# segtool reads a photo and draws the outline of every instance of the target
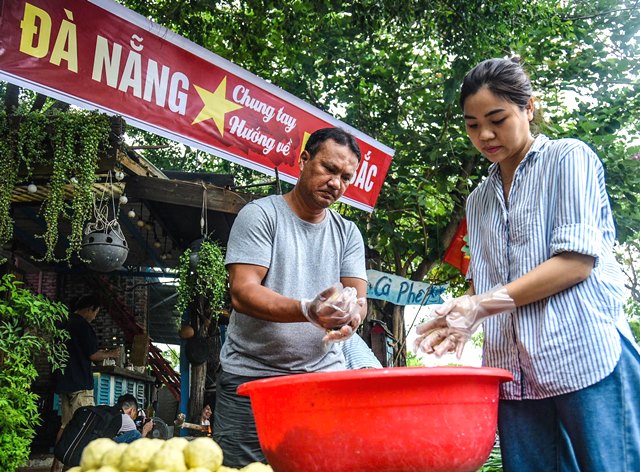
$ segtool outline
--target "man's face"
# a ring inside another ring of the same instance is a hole
[[[301,171],[297,186],[302,195],[311,206],[324,209],[328,207],[336,201],[343,195],[355,173],[358,165],[357,157],[347,145],[341,145],[330,139],[323,143],[312,160],[308,152],[304,151],[301,157],[300,167]]]

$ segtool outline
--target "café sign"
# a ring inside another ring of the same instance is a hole
[[[367,271],[368,283],[367,298],[387,301],[397,305],[423,305],[444,303],[440,295],[446,290],[447,285],[435,285],[414,281],[395,275],[369,269]]]

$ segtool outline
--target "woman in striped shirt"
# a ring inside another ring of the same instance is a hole
[[[475,147],[491,162],[487,177],[469,196],[466,207],[471,261],[468,275],[471,285],[469,294],[446,303],[437,312],[441,316],[418,327],[417,345],[425,352],[441,355],[452,350],[460,354],[465,343],[482,321],[485,334],[483,364],[512,371],[514,380],[501,386],[498,424],[504,471],[526,472],[571,471],[640,471],[640,352],[623,313],[624,293],[623,277],[612,252],[615,230],[600,159],[587,145],[577,139],[553,139],[531,132],[535,111],[531,82],[516,60],[492,59],[480,63],[464,77],[460,100],[468,136]]]

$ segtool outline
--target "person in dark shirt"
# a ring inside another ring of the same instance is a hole
[[[59,440],[65,427],[77,409],[83,406],[94,406],[92,362],[99,362],[109,358],[117,358],[121,352],[119,348],[108,350],[99,350],[97,337],[90,323],[95,319],[101,309],[101,300],[97,294],[88,294],[79,298],[72,306],[72,311],[66,323],[65,328],[70,334],[70,338],[67,342],[69,357],[66,367],[63,371],[56,371],[56,384],[55,391],[60,399],[62,419],[56,442]],[[51,472],[60,472],[64,465],[55,459],[51,468]]]

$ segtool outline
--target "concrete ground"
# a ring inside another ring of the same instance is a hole
[[[53,461],[53,454],[32,454],[27,464],[24,466],[17,469],[17,472],[49,472]]]
[[[51,467],[53,460],[53,454],[32,454],[28,462],[25,466],[18,468],[16,472],[50,472]],[[71,468],[64,466],[63,472],[68,470]]]

